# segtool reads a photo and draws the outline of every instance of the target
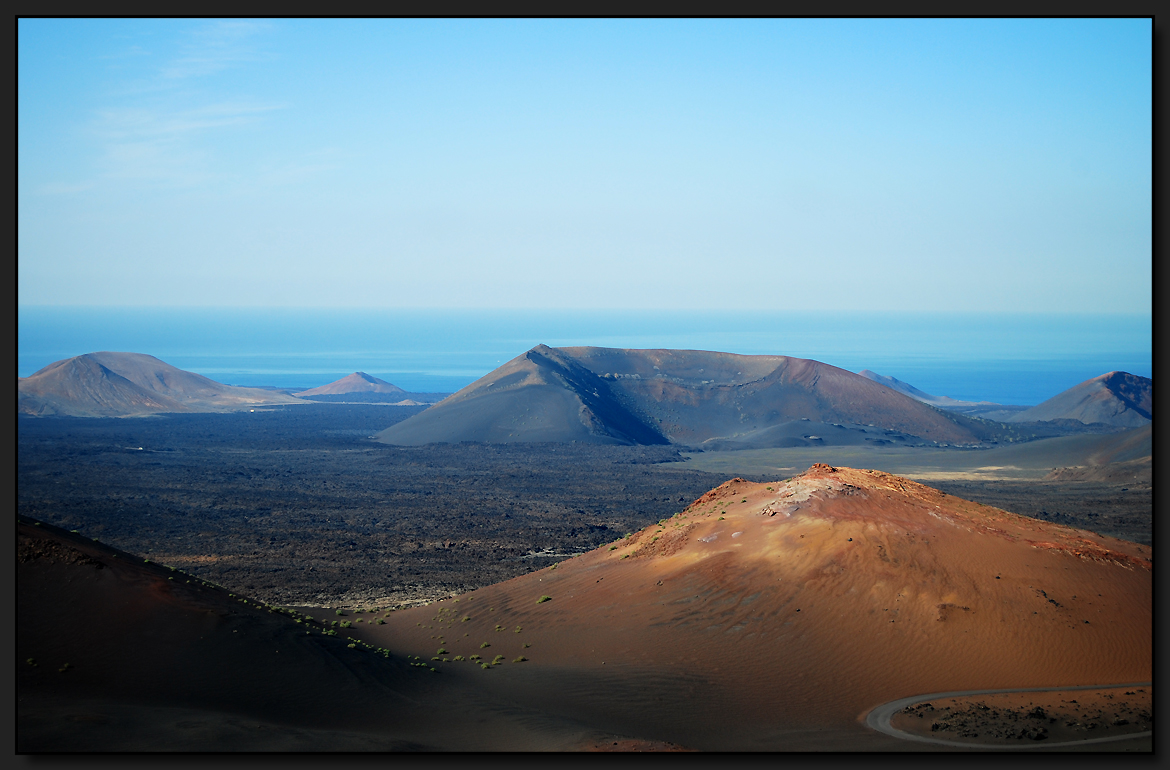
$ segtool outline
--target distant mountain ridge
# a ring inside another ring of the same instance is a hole
[[[656,349],[638,350],[586,347],[551,348],[540,344],[429,409],[379,433],[379,441],[395,444],[472,441],[492,443],[559,441],[636,444],[671,443],[698,447],[716,441],[720,448],[745,448],[782,441],[821,442],[832,428],[880,442],[915,441],[974,445],[984,440],[985,426],[964,416],[946,413],[856,374],[819,362],[782,356],[748,356],[718,352]]]
[[[942,408],[955,409],[967,407],[1001,406],[992,402],[984,401],[975,402],[958,400],[945,396],[937,396],[929,394],[909,384],[890,376],[882,375],[866,369],[858,373],[859,375],[897,391],[917,400]]]
[[[266,390],[225,385],[200,375],[176,368],[152,356],[137,353],[97,352],[74,357],[53,363],[26,378],[18,378],[18,413],[39,416],[51,415],[97,417],[133,416],[171,412],[211,412],[226,411],[264,404],[303,403],[300,399]]]
[[[392,395],[400,395],[404,400],[407,396],[405,390],[395,385],[363,372],[356,372],[334,382],[294,394],[298,397],[325,395],[362,393],[378,393]]]

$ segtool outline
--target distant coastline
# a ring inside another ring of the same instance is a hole
[[[1079,382],[1115,369],[1152,378],[1152,320],[1143,315],[848,313],[646,311],[364,310],[208,308],[118,308],[25,306],[18,308],[18,376],[27,376],[51,362],[94,350],[145,352],[215,380],[232,385],[311,388],[323,385],[360,369],[414,392],[455,392],[535,344],[678,348],[806,357],[856,372],[866,368],[912,383],[926,391],[959,399],[1033,405]]]

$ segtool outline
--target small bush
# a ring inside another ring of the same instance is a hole
[[[546,595],[542,595],[535,603],[543,603],[551,600],[553,597]]]
[[[496,655],[493,659],[491,663],[493,665],[497,665],[505,661],[505,656],[501,655]]]
[[[338,616],[343,616],[346,614],[340,609],[339,609],[334,612]]]
[[[618,546],[616,545],[611,545],[609,549],[610,551],[617,550]]]
[[[462,622],[466,622],[471,620],[471,617],[469,616],[464,616],[461,621]]]
[[[521,655],[514,659],[513,662],[516,663],[523,662],[528,660],[525,656]]]
[[[514,632],[515,633],[519,633],[522,631],[522,627],[521,626],[517,626]]]
[[[465,661],[465,657],[461,655],[457,655],[452,659],[457,662]]]
[[[340,626],[342,628],[348,628],[352,627],[352,623],[350,621],[346,620],[347,621],[341,621]]]
[[[436,654],[439,655],[447,654],[448,651],[445,648],[441,647],[437,650]]]
[[[486,670],[487,669],[491,668],[490,667],[487,663],[481,663],[481,668]]]
[[[524,643],[523,646],[525,648],[529,648],[531,645],[528,643]]]
[[[491,646],[489,642],[484,641],[480,646],[481,649],[487,648]]]

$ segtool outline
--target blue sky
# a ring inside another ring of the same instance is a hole
[[[1147,19],[999,20],[820,20],[542,21],[21,19],[18,24],[19,302],[23,305],[550,308],[1151,312],[1151,22]]]

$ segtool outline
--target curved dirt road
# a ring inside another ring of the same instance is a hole
[[[956,691],[913,696],[892,701],[876,707],[866,715],[866,725],[872,729],[896,738],[929,744],[961,748],[988,750],[1014,750],[1079,746],[1148,737],[1152,735],[1151,731],[1115,736],[1053,743],[1045,741],[1030,742],[1026,744],[996,745],[962,742],[916,735],[898,730],[891,725],[892,716],[905,707],[919,702],[947,698],[1022,692],[1057,692],[1151,686],[1151,682],[1059,687]]]

